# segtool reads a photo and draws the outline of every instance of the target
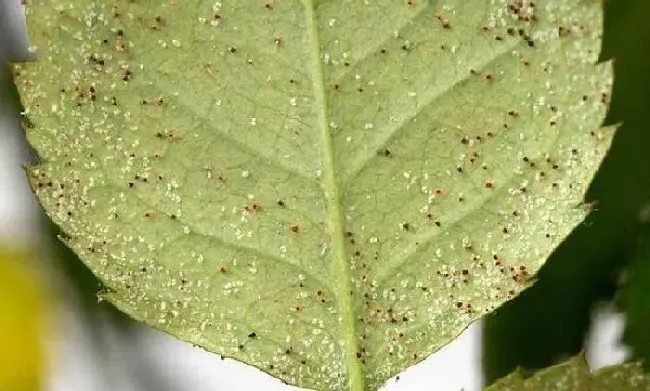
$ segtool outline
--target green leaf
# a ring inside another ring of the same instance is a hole
[[[650,385],[650,378],[643,370],[640,362],[633,362],[607,367],[591,373],[583,356],[579,355],[563,363],[545,369],[536,373],[525,380],[519,372],[515,372],[500,380],[485,390],[488,391],[516,391],[520,390],[543,391],[580,391],[584,390],[595,391],[625,391],[629,390],[634,391],[648,389]]]
[[[367,4],[338,1],[267,2],[87,1],[34,1],[29,14],[30,39],[41,57],[38,63],[16,66],[16,79],[31,126],[26,134],[45,162],[28,170],[33,188],[48,214],[61,226],[68,244],[109,287],[104,297],[133,317],[213,351],[256,366],[292,384],[323,390],[376,390],[386,379],[441,348],[472,322],[525,289],[546,258],[590,209],[580,203],[588,184],[610,144],[613,128],[600,129],[612,81],[609,64],[594,65],[599,51],[602,15],[598,1],[547,1],[543,5],[489,4],[483,1],[380,1]]]

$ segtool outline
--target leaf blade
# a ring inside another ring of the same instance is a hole
[[[437,350],[484,313],[523,290],[548,254],[586,214],[587,208],[577,206],[596,167],[609,146],[612,129],[597,130],[605,109],[598,96],[609,88],[609,65],[594,66],[599,40],[600,9],[595,4],[554,2],[539,11],[527,7],[516,12],[502,4],[421,2],[413,6],[391,2],[346,8],[339,2],[243,4],[135,4],[119,0],[115,6],[89,1],[77,6],[34,4],[33,40],[42,52],[42,63],[20,67],[17,79],[28,114],[37,127],[27,134],[46,162],[30,169],[31,183],[49,214],[67,232],[69,244],[112,289],[105,296],[130,315],[208,349],[253,364],[292,384],[325,389],[374,389],[392,375]],[[558,25],[569,30],[568,36],[558,36]],[[526,88],[511,88],[520,81]]]

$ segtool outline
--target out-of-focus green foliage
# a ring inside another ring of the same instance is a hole
[[[36,269],[33,254],[23,249],[10,249],[3,246],[0,250],[0,391],[39,391],[42,385],[46,366],[45,341],[49,332],[48,323],[49,319],[48,312],[53,299],[52,288],[42,277],[42,270]]]

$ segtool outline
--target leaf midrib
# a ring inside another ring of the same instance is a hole
[[[313,0],[304,0],[308,29],[311,59],[312,81],[318,116],[317,126],[320,131],[322,147],[322,183],[327,211],[328,224],[330,229],[333,269],[335,282],[334,287],[341,318],[341,328],[343,343],[345,367],[347,371],[349,391],[365,391],[365,386],[362,365],[356,354],[360,350],[357,342],[356,317],[354,312],[352,278],[349,266],[346,261],[345,240],[343,232],[343,226],[341,198],[335,163],[333,142],[328,125],[328,103],[325,91],[318,27]]]

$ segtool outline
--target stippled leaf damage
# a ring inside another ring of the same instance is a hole
[[[607,104],[612,75],[608,64],[595,65],[600,44],[602,12],[598,1],[552,0],[542,2],[500,1],[229,1],[35,0],[28,8],[30,36],[41,60],[14,67],[25,110],[28,137],[44,162],[27,170],[34,190],[49,215],[65,231],[67,243],[110,288],[105,297],[131,316],[217,353],[251,364],[292,384],[326,390],[374,390],[393,375],[441,348],[472,322],[523,290],[551,252],[589,210],[581,204],[583,193],[608,148],[613,129],[599,129]]]

